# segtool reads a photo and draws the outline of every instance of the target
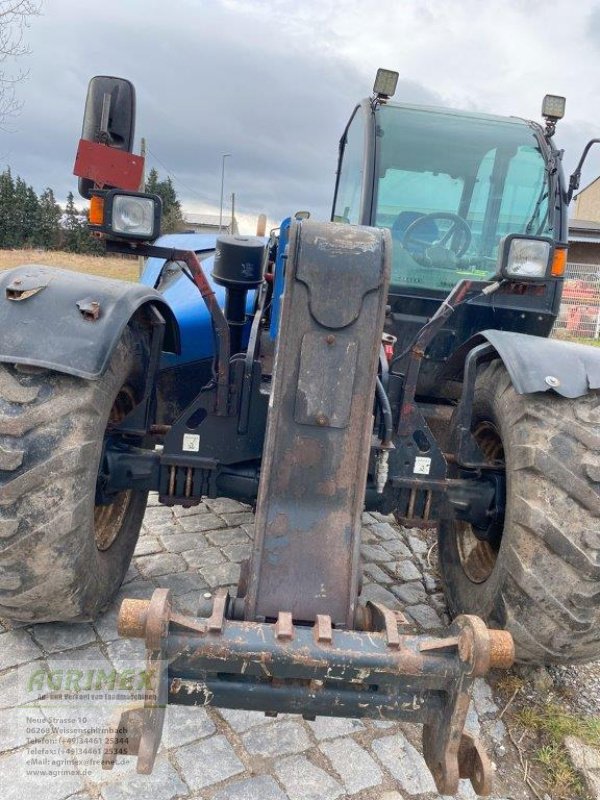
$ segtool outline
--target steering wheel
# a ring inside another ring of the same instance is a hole
[[[471,242],[472,236],[471,230],[467,222],[460,215],[449,212],[434,212],[429,214],[424,214],[409,224],[404,233],[401,240],[402,245],[410,251],[412,245],[426,250],[430,248],[438,248],[442,247],[449,251],[453,252],[456,257],[460,257],[466,253]],[[450,223],[446,231],[436,241],[426,241],[418,237],[416,231],[426,223],[436,222],[441,221]]]

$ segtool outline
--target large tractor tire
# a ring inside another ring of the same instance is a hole
[[[113,505],[95,506],[96,481],[107,422],[119,420],[134,406],[143,389],[149,337],[140,323],[127,326],[103,376],[95,382],[37,368],[0,364],[0,617],[29,622],[92,620],[105,609],[119,589],[129,565],[139,533],[147,501],[147,493],[130,491],[119,494]]]
[[[448,604],[453,615],[467,613],[480,615],[491,627],[508,629],[514,637],[518,661],[540,664],[582,662],[600,658],[600,395],[599,391],[571,400],[549,393],[518,395],[502,362],[494,360],[477,379],[474,402],[473,431],[483,450],[493,459],[504,459],[506,467],[506,508],[499,541],[495,546],[477,539],[470,524],[456,520],[439,524],[439,563]]]

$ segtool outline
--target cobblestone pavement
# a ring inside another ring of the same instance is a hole
[[[429,800],[439,797],[420,753],[420,728],[414,725],[352,720],[319,718],[312,723],[286,714],[275,719],[251,712],[169,706],[165,736],[152,776],[136,775],[133,760],[119,759],[112,773],[98,769],[97,752],[85,753],[95,726],[105,723],[113,709],[110,702],[97,702],[80,715],[46,707],[40,700],[42,712],[35,717],[17,706],[42,694],[35,681],[22,679],[36,669],[71,668],[93,663],[109,670],[140,662],[142,652],[139,641],[119,640],[116,628],[117,607],[124,596],[149,597],[155,587],[170,587],[178,610],[194,614],[200,592],[237,583],[240,562],[250,554],[253,518],[249,508],[230,500],[213,500],[189,510],[163,508],[151,497],[135,557],[115,606],[94,624],[15,626],[5,621],[0,634],[0,776],[2,800],[37,797],[44,800],[91,800],[202,798],[206,800],[326,800],[349,797],[359,800]],[[364,596],[404,610],[419,630],[433,631],[447,622],[444,598],[428,558],[431,542],[421,531],[401,529],[385,516],[365,514],[363,534]],[[471,731],[481,733],[497,766],[495,797],[530,798],[509,759],[507,735],[490,687],[481,679],[476,684],[468,725]],[[63,762],[53,777],[47,764],[40,767],[42,778],[30,774],[33,757],[43,758],[48,749]],[[461,781],[459,798],[476,797],[468,782]]]

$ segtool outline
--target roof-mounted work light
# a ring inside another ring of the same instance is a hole
[[[556,122],[564,117],[566,102],[566,98],[562,96],[552,95],[546,95],[543,100],[542,107],[542,115],[546,122],[546,136],[551,137],[555,131]]]
[[[378,68],[373,88],[374,96],[375,94],[377,101],[384,102],[395,94],[399,73],[394,71]]]

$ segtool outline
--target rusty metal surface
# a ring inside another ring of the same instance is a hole
[[[496,662],[508,667],[510,633],[489,630],[478,617],[459,616],[443,638],[405,633],[403,616],[377,603],[369,603],[370,632],[335,629],[327,615],[318,615],[315,626],[295,625],[290,612],[280,612],[274,624],[227,619],[228,594],[220,591],[215,597],[211,617],[200,619],[170,612],[168,590],[156,590],[150,601],[124,601],[119,628],[145,637],[148,650],[148,669],[153,669],[153,688],[160,701],[128,709],[113,727],[113,740],[107,743],[105,766],[110,769],[115,730],[132,729],[130,755],[138,755],[138,771],[150,771],[159,744],[166,698],[175,703],[259,710],[268,714],[297,713],[309,719],[317,715],[403,720],[423,723],[423,753],[440,793],[455,794],[460,777],[469,778],[480,795],[490,792],[492,766],[477,740],[463,734],[473,680]]]
[[[149,601],[127,599],[123,601],[119,616],[118,626],[119,632],[130,631],[130,635],[146,639],[145,699],[143,704],[136,703],[124,709],[111,721],[105,742],[102,763],[103,769],[113,769],[116,755],[137,756],[136,771],[142,774],[151,774],[162,736],[166,707],[168,699],[168,673],[165,652],[171,615],[170,589],[156,589]]]
[[[361,517],[370,448],[375,380],[384,319],[390,251],[387,233],[376,229],[305,221],[293,227],[289,247],[285,290],[262,467],[255,527],[255,541],[245,604],[245,619],[276,619],[280,611],[290,611],[294,619],[313,622],[318,614],[330,616],[334,625],[353,627],[358,583],[358,557]]]

